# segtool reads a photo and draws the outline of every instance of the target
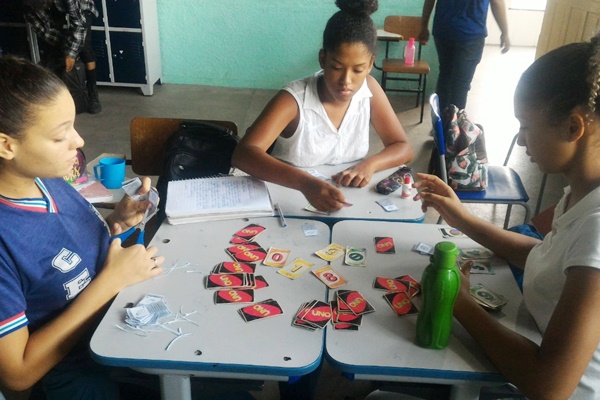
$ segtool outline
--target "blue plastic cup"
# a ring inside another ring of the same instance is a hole
[[[99,164],[94,166],[94,174],[97,180],[99,180],[107,189],[116,189],[122,187],[122,183],[125,179],[125,159],[113,157],[107,157],[99,160]]]

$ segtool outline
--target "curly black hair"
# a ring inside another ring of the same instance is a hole
[[[374,23],[370,16],[373,13],[378,9],[378,0],[336,0],[335,4],[341,9],[328,20],[323,35],[323,49],[326,51],[335,51],[343,43],[363,43],[373,55],[376,51],[377,35]]]
[[[588,42],[571,43],[550,51],[538,59],[522,74],[515,93],[515,98],[520,101],[534,106],[551,118],[551,121],[557,122],[568,115],[576,106],[583,106],[587,108],[589,118],[600,117],[600,31]]]

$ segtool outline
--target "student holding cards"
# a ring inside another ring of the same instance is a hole
[[[0,356],[0,390],[5,394],[27,390],[41,379],[47,399],[118,399],[117,384],[109,380],[106,368],[96,364],[89,358],[88,339],[104,308],[122,288],[158,275],[164,258],[156,255],[158,249],[137,244],[123,249],[120,238],[109,242],[111,234],[117,234],[140,222],[148,205],[148,201],[135,201],[126,196],[104,222],[96,210],[62,178],[71,170],[78,150],[85,143],[74,128],[75,107],[70,94],[63,82],[51,72],[26,60],[12,57],[2,57],[0,61],[0,213],[2,220],[0,227]],[[150,180],[146,177],[138,194],[146,194],[150,189]]]
[[[377,40],[376,29],[370,15],[378,9],[378,0],[335,0],[340,10],[330,18],[323,33],[323,46],[318,55],[321,70],[310,77],[289,83],[271,100],[237,146],[232,159],[233,165],[258,178],[301,191],[313,207],[323,211],[334,211],[344,206],[345,198],[337,186],[363,187],[368,184],[374,172],[400,165],[411,160],[413,151],[405,133],[383,90],[375,79],[369,74],[373,66]],[[325,164],[339,164],[361,160],[355,165],[333,176],[334,185],[295,167],[312,167]],[[369,129],[371,123],[384,145],[383,151],[366,158],[369,147]],[[271,154],[266,152],[274,144]]]
[[[523,295],[525,303],[543,335],[542,343],[538,345],[499,324],[494,317],[479,307],[469,294],[469,271],[463,268],[462,288],[454,307],[454,315],[478,343],[501,373],[527,397],[533,399],[600,399],[600,245],[600,72],[600,32],[588,42],[569,44],[552,51],[535,61],[522,75],[515,93],[515,114],[520,123],[518,143],[527,148],[527,153],[544,173],[564,173],[570,184],[554,212],[552,230],[543,241],[505,230],[468,213],[451,188],[436,177],[424,174],[417,175],[421,180],[413,185],[421,190],[418,196],[422,201],[424,210],[431,207],[439,211],[445,221],[511,263],[524,268]]]

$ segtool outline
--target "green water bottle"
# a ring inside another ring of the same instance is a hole
[[[421,281],[422,298],[423,302],[417,318],[416,335],[416,343],[420,346],[433,349],[442,349],[447,346],[452,332],[454,302],[460,289],[460,273],[456,265],[456,257],[459,251],[453,242],[440,242],[436,244],[430,264],[425,268]]]

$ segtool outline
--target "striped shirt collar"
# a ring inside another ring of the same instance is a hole
[[[35,177],[35,182],[42,192],[44,197],[40,198],[31,198],[13,199],[0,195],[0,203],[13,207],[34,212],[51,213],[58,213],[58,209],[56,203],[41,179]]]

